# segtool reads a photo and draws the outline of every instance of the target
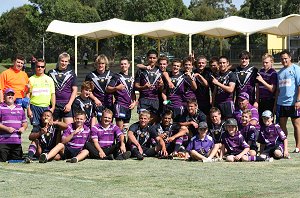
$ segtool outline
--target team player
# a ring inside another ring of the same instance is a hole
[[[56,103],[55,108],[53,114],[54,120],[59,120],[63,119],[64,122],[68,124],[73,122],[73,116],[72,112],[71,107],[77,94],[77,79],[76,75],[72,69],[68,68],[68,67],[70,60],[70,56],[69,54],[64,52],[65,53],[60,54],[58,58],[58,68],[49,71],[48,74],[53,80],[55,85],[55,89]]]
[[[0,104],[0,162],[4,162],[8,160],[18,160],[22,158],[23,153],[21,144],[22,142],[21,138],[21,134],[27,129],[27,122],[24,110],[20,105],[14,103],[14,99],[15,93],[13,89],[7,88],[4,92],[4,102]]]
[[[26,109],[29,103],[29,98],[25,97],[28,91],[28,78],[27,74],[23,71],[22,70],[24,66],[25,59],[23,55],[19,54],[15,56],[14,61],[13,60],[14,65],[8,69],[2,72],[0,76],[0,89],[2,97],[0,97],[0,102],[3,102],[3,93],[4,93],[6,89],[11,88],[14,90],[15,94],[15,102],[19,105]]]
[[[241,161],[248,161],[248,153],[250,149],[250,147],[246,142],[244,138],[240,133],[238,130],[237,122],[234,118],[230,118],[226,120],[226,132],[222,134],[222,145],[221,149],[220,158],[222,158],[226,153],[226,161],[230,162]]]
[[[96,70],[90,73],[86,76],[85,81],[90,81],[94,84],[94,88],[92,94],[90,94],[90,98],[93,100],[96,106],[96,109],[98,122],[101,122],[102,111],[107,108],[111,110],[113,109],[113,98],[112,94],[106,92],[106,88],[114,74],[108,68],[108,59],[105,55],[101,54],[96,58],[95,63]]]
[[[131,151],[126,151],[124,134],[123,134],[118,126],[112,123],[113,113],[110,109],[106,109],[102,111],[101,122],[97,124],[92,127],[92,132],[91,137],[92,141],[87,143],[86,146],[90,154],[89,153],[90,158],[96,159],[107,160],[114,160],[112,159],[120,160],[124,160],[128,159],[131,155]]]
[[[220,148],[221,146],[221,135],[226,131],[225,126],[225,121],[221,119],[221,113],[219,109],[215,107],[211,107],[209,115],[210,115],[209,130],[208,134],[213,138],[215,144],[219,144]]]
[[[163,87],[162,73],[158,67],[156,67],[157,59],[158,55],[157,51],[153,50],[149,50],[147,54],[148,62],[147,69],[139,69],[136,74],[135,77],[134,88],[138,91],[140,92],[138,107],[138,112],[140,113],[142,111],[146,110],[150,112],[151,114],[151,122],[154,123],[158,121],[158,116],[160,112],[159,109],[159,101],[158,99]]]
[[[120,64],[121,72],[117,74],[114,75],[114,76],[108,85],[106,89],[107,93],[113,93],[115,98],[114,107],[113,106],[114,118],[115,116],[117,126],[124,132],[127,132],[129,127],[129,122],[131,118],[131,110],[135,107],[136,103],[136,97],[133,86],[134,80],[132,76],[128,75],[128,72],[130,65],[128,58],[124,57],[120,59]]]
[[[256,144],[256,140],[258,136],[258,131],[255,126],[251,124],[252,115],[251,110],[247,109],[245,110],[244,110],[242,114],[241,121],[242,121],[240,131],[246,141],[250,147],[249,155],[252,156],[256,156],[258,148]]]
[[[300,147],[300,69],[297,65],[292,63],[292,60],[290,52],[284,49],[280,54],[281,62],[283,66],[278,73],[278,83],[277,102],[279,113],[279,122],[280,126],[287,136],[288,135],[287,126],[287,121],[290,116],[293,124],[296,147],[294,151],[295,153],[299,153]]]
[[[49,110],[45,110],[42,114],[41,116],[39,125],[35,126],[32,130],[29,136],[29,140],[32,141],[28,149],[28,157],[25,158],[25,163],[31,163],[34,158],[34,157],[38,157],[43,153],[47,153],[54,148],[57,144],[61,142],[61,131],[67,129],[68,125],[66,123],[58,121],[53,121],[53,113]]]
[[[212,77],[212,83],[215,85],[213,93],[213,106],[217,107],[221,112],[223,119],[229,118],[233,117],[234,109],[234,102],[233,104],[234,98],[234,93],[236,82],[236,77],[234,73],[229,70],[229,61],[227,57],[222,55],[219,59],[219,69],[220,73],[218,77],[216,79],[213,75]]]
[[[30,99],[30,105],[28,106],[27,113],[28,117],[31,120],[33,127],[38,126],[40,123],[40,119],[44,111],[50,109],[51,112],[54,112],[56,102],[54,82],[52,78],[48,76],[44,73],[46,68],[46,62],[42,59],[37,59],[35,63],[35,74],[29,78],[29,91],[28,96]]]
[[[166,156],[167,154],[163,138],[158,135],[157,137],[157,133],[151,133],[150,128],[149,121],[150,123],[150,113],[147,111],[142,111],[139,115],[139,121],[131,125],[128,132],[128,142],[131,150],[132,156],[137,158],[137,160],[143,160],[145,155],[145,157],[154,157],[160,150],[162,154],[162,155]],[[151,142],[154,138],[155,142]],[[158,142],[158,144],[155,143]]]
[[[263,123],[260,129],[258,140],[258,141],[261,145],[260,146],[261,151],[259,152],[261,153],[260,157],[267,159],[269,157],[274,157],[275,159],[279,159],[284,157],[288,158],[289,157],[288,148],[288,141],[286,136],[284,132],[280,127],[278,124],[274,124],[273,121],[273,115],[271,111],[267,110],[262,113],[262,115]]]
[[[184,88],[184,93],[183,97],[184,105],[185,107],[189,99],[196,99],[196,97],[195,93],[197,89],[196,78],[196,76],[197,76],[200,78],[202,78],[198,76],[200,75],[197,75],[193,72],[193,59],[192,57],[188,57],[183,60],[184,69],[184,73],[186,77],[187,81]]]
[[[73,116],[74,115],[75,115],[77,111],[84,111],[86,114],[86,118],[85,125],[89,127],[94,126],[96,122],[95,110],[95,106],[91,99],[89,97],[92,92],[94,88],[94,84],[92,82],[88,81],[84,81],[81,86],[81,91],[80,95],[76,97],[72,105]]]
[[[42,153],[39,158],[39,162],[41,163],[45,163],[49,160],[55,159],[56,160],[61,160],[68,159],[67,162],[76,163],[84,159],[88,156],[89,152],[85,149],[84,150],[85,143],[89,140],[90,136],[90,129],[86,126],[84,125],[86,118],[84,110],[79,112],[76,112],[76,114],[74,118],[75,123],[71,123],[69,124],[67,129],[65,129],[62,135],[62,139],[61,143],[59,143],[52,149],[51,149],[49,153]]]
[[[238,96],[243,92],[245,92],[249,94],[249,100],[250,104],[257,108],[258,104],[255,100],[256,94],[256,89],[255,89],[257,81],[256,80],[258,69],[256,68],[252,65],[250,65],[250,61],[251,55],[248,51],[242,51],[239,55],[240,61],[240,65],[236,68],[234,72],[236,76],[237,80],[236,81],[236,86],[235,95]],[[236,99],[236,106],[238,105],[237,102],[238,102]]]

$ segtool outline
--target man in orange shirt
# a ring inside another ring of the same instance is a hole
[[[14,65],[8,69],[2,72],[0,76],[0,88],[2,93],[0,94],[3,96],[3,91],[4,93],[7,88],[12,88],[15,92],[15,100],[17,104],[22,105],[23,108],[26,108],[28,106],[29,100],[28,98],[25,98],[26,94],[28,91],[28,84],[29,82],[27,74],[23,71],[22,70],[24,63],[25,59],[24,56],[20,55],[16,55],[15,59],[14,60]],[[3,102],[3,98],[4,97],[0,97],[0,102]]]

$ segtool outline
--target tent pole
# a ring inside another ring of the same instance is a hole
[[[99,42],[98,44],[99,40],[100,39],[96,39],[96,51],[97,57],[99,53],[98,54],[99,50]]]
[[[132,77],[134,77],[134,35],[132,35]]]
[[[249,44],[249,33],[246,33],[246,49],[249,53],[250,52],[249,47],[250,49]]]
[[[74,64],[75,68],[75,73],[77,76],[77,36],[75,36],[75,64],[74,62],[75,66]]]
[[[220,49],[220,56],[222,56],[223,52],[223,44],[222,46],[223,43],[223,39],[225,38],[221,38],[221,40],[219,37]]]
[[[161,46],[160,39],[157,39],[157,46],[158,56],[160,56],[160,48]]]
[[[189,36],[189,55],[192,54],[192,34],[187,35]]]

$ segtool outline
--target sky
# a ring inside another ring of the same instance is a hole
[[[25,4],[29,4],[29,1],[27,0],[4,0],[6,1],[5,3],[1,2],[0,9],[0,15],[4,12],[8,11],[14,7],[19,7]],[[242,3],[243,5],[244,0],[232,0],[232,1],[236,6],[239,9],[241,5]],[[187,6],[189,6],[190,0],[183,0],[184,4]]]

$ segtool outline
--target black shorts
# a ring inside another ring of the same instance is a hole
[[[32,104],[30,104],[30,108],[32,112],[33,116],[34,117],[30,120],[32,125],[35,126],[39,125],[40,123],[41,116],[45,110],[49,110],[49,107],[42,107],[36,106]]]
[[[284,117],[299,118],[300,116],[300,109],[296,110],[295,107],[296,106],[281,106],[280,104],[279,109],[279,117]]]
[[[4,162],[8,160],[18,160],[22,159],[23,153],[21,144],[0,144],[0,162]]]
[[[160,100],[156,99],[140,98],[139,100],[138,109],[138,113],[140,113],[142,111],[146,110],[153,114],[160,115],[158,114],[159,112],[159,101]]]
[[[73,118],[72,108],[69,112],[64,112],[64,108],[67,103],[56,103],[54,113],[53,111],[53,116],[54,120],[59,120],[63,118],[67,118],[69,117]]]
[[[262,113],[266,110],[270,110],[272,113],[274,108],[275,99],[260,99],[259,102],[259,106],[258,110],[260,117]]]
[[[221,111],[221,114],[223,119],[227,118],[231,118],[233,117],[234,109],[234,103],[231,101],[227,101],[229,102],[225,102],[218,104],[216,104],[217,108]]]
[[[81,149],[72,148],[68,146],[65,146],[64,153],[61,157],[63,159],[61,160],[70,159],[74,157],[75,157],[80,153]]]
[[[121,120],[127,120],[129,121],[131,117],[131,109],[128,108],[120,105],[118,104],[114,104],[114,117]]]

